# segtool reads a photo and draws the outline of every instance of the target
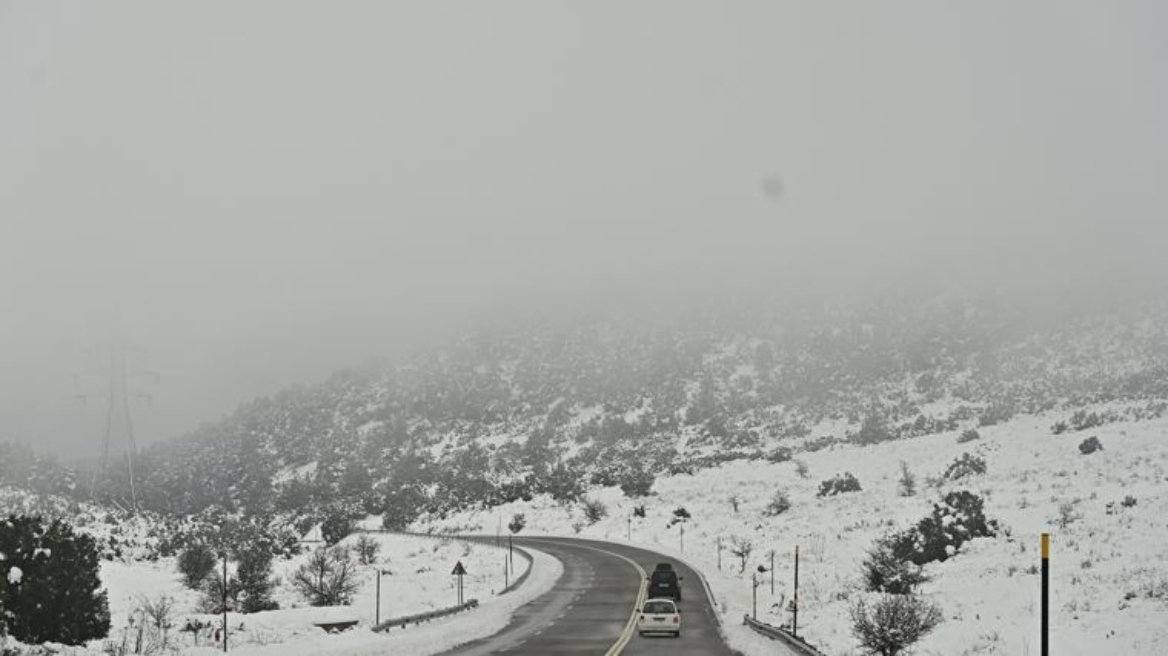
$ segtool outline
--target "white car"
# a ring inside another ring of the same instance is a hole
[[[641,611],[638,622],[638,634],[643,636],[649,633],[664,633],[671,634],[675,637],[679,637],[681,633],[681,617],[676,604],[673,600],[664,598],[654,598],[646,601]]]

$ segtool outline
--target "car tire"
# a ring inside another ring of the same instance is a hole
[[[674,635],[675,638],[680,638],[681,634],[681,632],[679,631],[675,631],[673,635]]]

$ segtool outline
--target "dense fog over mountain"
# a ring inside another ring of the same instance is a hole
[[[886,296],[1008,296],[1048,307],[1163,292],[1168,128],[1166,10],[1156,3],[941,6],[925,2],[843,8],[762,2],[503,3],[315,5],[263,1],[245,5],[0,3],[0,437],[71,455],[91,454],[105,408],[96,396],[84,407],[69,395],[101,390],[103,378],[72,374],[95,369],[114,335],[145,349],[134,364],[161,373],[153,407],[135,409],[142,443],[182,434],[250,400],[373,358],[403,359],[480,329],[568,323],[584,314],[651,316],[729,302],[783,308],[820,301],[869,303]]]

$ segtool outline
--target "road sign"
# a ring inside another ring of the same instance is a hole
[[[467,574],[467,571],[460,561],[458,561],[453,569],[452,574],[458,577],[457,591],[458,597],[458,604],[461,605],[464,603],[463,585],[463,576]]]

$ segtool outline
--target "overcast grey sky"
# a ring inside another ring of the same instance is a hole
[[[617,292],[634,299],[772,285],[831,291],[910,284],[1019,285],[1070,278],[1116,285],[1163,275],[1168,157],[1168,11],[1161,2],[755,2],[623,1],[555,2],[0,2],[0,440],[17,439],[73,454],[95,451],[101,405],[70,406],[71,372],[87,366],[77,347],[101,344],[118,324],[163,375],[155,407],[138,413],[144,441],[175,435],[247,399],[467,327],[482,313],[581,306]],[[762,180],[780,175],[786,191],[776,202],[762,193]]]

